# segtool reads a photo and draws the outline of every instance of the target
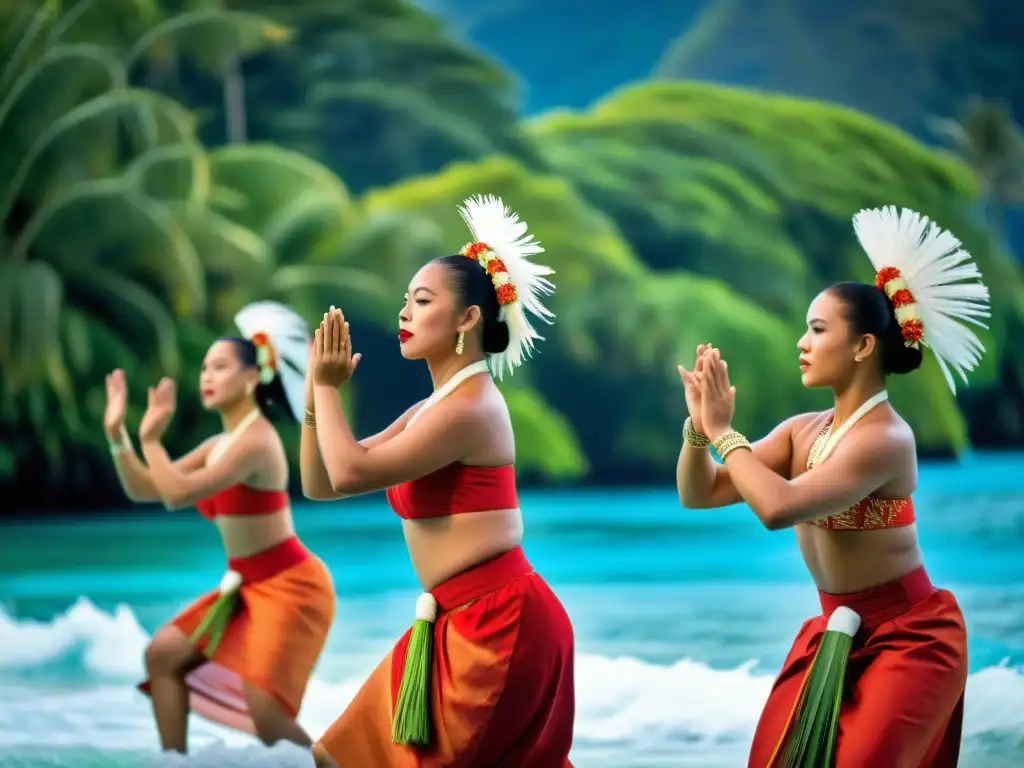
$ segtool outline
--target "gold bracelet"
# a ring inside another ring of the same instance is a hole
[[[316,429],[316,419],[315,412],[307,408],[306,407],[303,425],[311,429]]]
[[[730,430],[712,441],[713,446],[721,459],[724,461],[729,454],[738,449],[743,449],[752,450],[752,447],[748,439],[738,432],[734,430]]]
[[[696,448],[705,448],[711,443],[710,439],[705,435],[699,432],[694,428],[691,417],[687,417],[684,424],[684,439],[686,443]]]

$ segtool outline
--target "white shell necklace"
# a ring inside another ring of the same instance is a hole
[[[807,463],[808,469],[819,464],[829,456],[843,436],[861,419],[865,416],[875,407],[888,399],[888,394],[886,390],[882,390],[864,402],[837,430],[833,431],[834,421],[834,413],[831,421],[827,429],[822,431],[815,440],[810,449]]]
[[[440,401],[467,379],[481,373],[490,372],[486,359],[471,364],[460,370],[427,398],[422,405],[410,418],[406,425],[406,429],[425,411],[432,405]]]
[[[207,465],[211,465],[222,457],[230,447],[234,443],[244,430],[250,426],[260,415],[260,409],[257,407],[244,417],[235,428],[226,434],[213,446],[207,459]]]

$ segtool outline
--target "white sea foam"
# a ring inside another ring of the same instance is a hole
[[[50,622],[16,621],[0,609],[0,673],[5,681],[0,690],[0,764],[14,768],[47,765],[174,768],[178,766],[310,766],[308,755],[284,745],[268,750],[254,746],[251,738],[195,720],[191,730],[194,757],[158,756],[149,704],[132,686],[142,673],[141,656],[148,636],[126,605],[106,614],[84,598]],[[715,669],[689,658],[661,666],[625,656],[612,658],[582,654],[577,659],[577,725],[573,757],[578,765],[647,768],[664,765],[741,765],[758,716],[771,686],[771,676],[757,672],[754,660],[731,669]],[[1024,747],[1024,674],[1006,664],[977,671],[969,679],[964,735],[967,753],[972,743],[1000,743],[1012,750]],[[300,721],[316,737],[346,706],[370,668],[358,672],[329,658],[322,663],[309,688]],[[1000,766],[995,757],[976,764]]]

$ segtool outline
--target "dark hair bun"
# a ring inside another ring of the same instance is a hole
[[[889,336],[882,345],[881,366],[884,374],[906,374],[918,369],[921,365],[923,360],[923,353],[919,345],[917,348],[906,346],[898,322],[894,322],[885,330]]]
[[[488,354],[498,354],[506,351],[509,345],[510,339],[509,329],[507,323],[501,320],[494,320],[489,322],[485,321],[483,325],[482,336],[482,343],[483,351]]]
[[[906,347],[897,319],[894,306],[884,291],[871,284],[846,281],[831,285],[829,291],[846,305],[846,316],[854,334],[860,335],[869,334],[877,337],[879,364],[883,375],[909,373],[921,367],[923,356],[922,348]]]

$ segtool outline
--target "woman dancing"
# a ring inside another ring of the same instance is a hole
[[[817,296],[808,309],[806,334],[798,342],[803,385],[832,388],[836,397],[831,411],[791,417],[754,446],[731,428],[735,393],[717,348],[700,347],[694,373],[681,368],[690,415],[678,467],[678,488],[683,506],[702,509],[746,501],[768,530],[795,528],[805,562],[818,587],[823,614],[804,623],[776,681],[757,727],[749,760],[749,768],[883,768],[948,768],[957,765],[967,671],[967,640],[964,619],[953,594],[932,586],[922,564],[911,497],[918,480],[913,432],[886,401],[885,376],[915,371],[922,363],[922,342],[933,350],[951,388],[955,388],[950,368],[964,379],[981,358],[983,345],[963,321],[981,325],[988,312],[988,293],[973,262],[954,237],[915,212],[890,208],[860,212],[854,219],[855,233],[878,273],[874,285],[840,282]],[[717,466],[706,449],[710,442],[724,461]]]
[[[367,680],[350,705],[313,748],[318,766],[431,766],[568,766],[574,723],[573,633],[569,618],[555,595],[528,563],[521,547],[523,525],[515,488],[513,432],[504,399],[489,375],[519,365],[539,338],[524,311],[550,322],[551,315],[539,298],[552,292],[551,269],[530,263],[527,257],[543,251],[500,200],[489,197],[468,199],[461,211],[475,239],[459,253],[431,261],[414,276],[398,319],[402,356],[426,361],[434,383],[434,394],[412,407],[382,433],[358,442],[344,417],[336,390],[349,379],[357,363],[342,313],[332,308],[317,331],[311,368],[316,396],[302,436],[302,473],[305,493],[312,498],[335,498],[387,488],[388,501],[400,518],[414,568],[424,590],[416,605],[415,623]]]
[[[139,430],[144,463],[135,453],[124,427],[127,394],[123,370],[107,376],[106,430],[122,487],[132,501],[162,501],[169,510],[193,505],[219,529],[229,564],[219,590],[205,595],[156,632],[144,655],[148,678],[139,689],[150,695],[163,750],[186,751],[189,708],[210,720],[256,735],[268,745],[283,739],[308,747],[313,741],[295,721],[310,675],[323,647],[334,615],[334,589],[326,567],[295,538],[287,488],[288,463],[280,438],[267,416],[277,409],[291,418],[303,401],[303,369],[309,353],[307,327],[294,312],[276,303],[262,302],[245,307],[235,318],[242,336],[218,339],[206,353],[200,378],[202,405],[221,414],[225,432],[209,439],[177,461],[172,461],[160,441],[175,411],[175,386],[168,378],[149,391],[148,407]]]

